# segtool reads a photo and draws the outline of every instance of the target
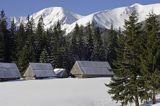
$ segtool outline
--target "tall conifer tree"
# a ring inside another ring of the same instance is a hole
[[[14,20],[14,18],[11,22],[10,33],[10,39],[9,37],[10,41],[9,39],[10,42],[9,42],[11,54],[11,59],[12,61],[16,61],[17,57],[16,59],[16,26]]]
[[[47,50],[46,49],[45,47],[41,53],[40,58],[40,62],[43,63],[50,63],[49,55]]]
[[[7,35],[5,35],[7,31],[6,28],[7,22],[6,24],[6,19],[4,11],[2,10],[0,14],[0,61],[3,62],[4,62],[5,56],[5,36]]]
[[[113,29],[113,25],[111,25],[111,27],[109,31],[109,36],[107,44],[108,42],[108,50],[107,55],[107,59],[110,64],[112,68],[114,68],[113,61],[116,60],[117,56],[116,53],[116,49],[118,46],[118,36],[117,32]]]
[[[87,39],[87,45],[86,43],[87,47],[86,60],[91,60],[91,58],[93,51],[94,47],[93,34],[93,30],[91,24],[89,23],[86,29]]]
[[[40,55],[43,50],[44,46],[45,48],[46,42],[46,38],[44,28],[43,17],[41,16],[38,22],[36,30],[36,33],[34,37],[34,43],[33,41],[34,45],[33,44],[35,51],[35,56],[37,63],[39,61]]]
[[[152,99],[153,104],[157,103],[156,102],[156,94],[160,91],[159,87],[160,81],[160,65],[159,61],[160,57],[160,40],[158,36],[159,26],[157,19],[157,16],[155,14],[151,13],[147,19],[146,21],[145,30],[145,36],[142,38],[144,39],[142,44],[143,46],[143,51],[141,57],[141,68],[143,77],[142,77],[144,81],[144,88],[146,91],[146,92],[143,99]]]
[[[129,103],[135,103],[135,106],[139,106],[139,99],[142,89],[141,89],[143,84],[140,79],[141,74],[140,69],[140,61],[139,57],[141,53],[141,49],[140,48],[141,46],[140,41],[141,33],[140,29],[141,29],[140,25],[138,24],[138,20],[136,14],[133,12],[129,18],[129,20],[127,21],[125,21],[125,28],[124,35],[120,37],[119,42],[118,41],[119,46],[116,51],[117,51],[117,58],[114,64],[117,67],[114,69],[115,75],[116,76],[112,78],[112,82],[108,85],[111,89],[109,91],[110,94],[112,94],[112,98],[117,101],[121,102],[122,105],[125,105]]]
[[[99,27],[97,27],[94,31],[94,38],[93,36],[94,40],[94,47],[92,55],[91,59],[92,57],[92,60],[99,61],[105,61],[106,59],[106,52],[104,47],[104,43],[101,36],[101,32]]]
[[[26,28],[26,32],[25,33],[27,38],[26,39],[26,45],[28,49],[29,54],[29,58],[28,56],[30,62],[36,62],[35,53],[35,47],[34,46],[35,38],[34,34],[35,35],[34,31],[35,27],[34,20],[32,16],[31,19],[28,15],[27,19],[28,23],[27,21]]]
[[[78,42],[77,44],[78,40],[77,42],[77,36],[79,33],[79,26],[77,23],[76,25],[71,39],[70,49],[72,53],[73,61],[75,61],[79,59],[78,54],[78,48],[79,50],[78,46]]]

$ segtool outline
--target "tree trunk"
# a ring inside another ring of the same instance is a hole
[[[156,104],[156,95],[155,90],[153,90],[152,99],[152,104]]]
[[[135,106],[139,106],[139,100],[137,95],[135,98]]]

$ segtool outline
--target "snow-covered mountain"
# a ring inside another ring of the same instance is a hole
[[[123,29],[124,24],[124,20],[128,20],[130,14],[134,11],[137,13],[139,20],[139,22],[143,21],[147,18],[148,14],[152,12],[152,11],[157,15],[159,15],[160,13],[160,3],[147,5],[142,5],[137,3],[135,4],[134,4],[128,7],[123,7],[117,8],[110,10],[98,11],[100,12],[93,13],[89,15],[82,18],[70,25],[66,31],[67,31],[67,33],[71,32],[74,28],[77,22],[78,25],[86,26],[89,22],[92,23],[96,24],[98,26],[104,28],[108,28],[106,29],[110,28],[110,27],[112,23],[115,29],[119,29],[119,28]]]
[[[52,27],[50,26],[54,26],[58,21],[61,23],[63,29],[67,28],[68,26],[69,25],[73,23],[83,17],[83,16],[80,15],[64,9],[65,8],[59,7],[49,7],[51,8],[46,8],[35,13],[30,16],[30,17],[34,17],[33,18],[36,26],[38,23],[38,21],[41,16],[43,17],[44,25],[46,29]],[[15,22],[17,26],[19,26],[21,22],[25,24],[26,22],[27,24],[27,17],[12,17],[10,18],[14,19]]]
[[[53,7],[44,9],[38,12],[31,15],[35,21],[35,24],[37,24],[40,17],[41,15],[42,17],[43,15],[45,28],[49,28],[57,23],[59,20],[62,25],[62,29],[65,30],[66,30],[66,34],[72,32],[77,22],[78,25],[87,26],[87,25],[90,21],[91,24],[94,23],[94,25],[104,28],[110,28],[111,24],[113,24],[115,29],[123,28],[124,24],[124,20],[127,20],[130,14],[134,11],[137,13],[139,20],[139,22],[144,21],[149,13],[153,12],[157,15],[160,15],[160,3],[145,5],[143,5],[136,3],[132,5],[127,7],[123,7],[117,8],[110,10],[105,10],[93,13],[86,16],[82,16],[78,14],[74,13],[64,9],[61,7]],[[25,18],[23,17],[14,18],[15,20],[17,25],[19,25],[20,22],[26,23],[27,22]]]

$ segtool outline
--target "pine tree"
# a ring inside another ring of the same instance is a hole
[[[24,27],[23,24],[21,24],[16,34],[16,42],[17,48],[16,48],[18,60],[17,64],[22,74],[24,72],[29,63],[30,62],[34,62],[36,61],[35,56],[35,49],[33,45],[35,40],[34,37],[34,22],[33,18],[30,19],[29,15],[27,18],[28,22],[27,22],[25,30],[24,31]]]
[[[159,87],[160,79],[160,62],[159,64],[158,60],[160,57],[160,39],[158,39],[158,35],[159,25],[157,20],[157,16],[155,14],[151,13],[147,19],[146,21],[145,30],[145,36],[143,36],[144,39],[142,44],[143,46],[143,51],[141,57],[141,66],[142,74],[144,82],[144,87],[145,91],[146,91],[143,99],[149,100],[147,99],[152,99],[153,104],[157,103],[156,102],[156,94],[160,91]]]
[[[68,69],[68,75],[70,73],[69,70],[71,70],[72,67],[74,63],[72,57],[71,59],[72,56],[70,52],[70,50],[68,46],[69,44],[66,39],[65,37],[65,45],[62,50],[63,50],[63,54],[64,52],[63,57],[63,62],[62,67],[66,69],[67,71]]]
[[[86,28],[87,40],[87,44],[86,42],[87,47],[86,52],[87,50],[86,56],[86,60],[91,60],[91,58],[93,51],[94,47],[93,36],[93,32],[91,24],[89,23],[87,27]]]
[[[91,58],[91,59],[97,61],[105,61],[106,59],[106,51],[105,50],[103,41],[101,35],[100,29],[98,26],[94,31],[94,38],[93,36],[94,40],[94,43],[95,41],[94,46],[93,52]]]
[[[51,63],[53,67],[54,65],[54,61],[53,52],[55,52],[55,45],[56,41],[55,36],[53,32],[53,29],[50,28],[47,32],[47,36],[50,36],[50,39],[48,39],[49,41],[49,45],[48,43],[49,47],[49,54],[51,59]]]
[[[43,63],[50,63],[49,55],[47,49],[46,51],[45,47],[41,53],[40,58],[40,62]]]
[[[21,22],[20,26],[16,32],[16,36],[15,34],[16,38],[15,36],[16,42],[16,57],[18,58],[20,53],[19,52],[21,51],[25,44],[27,38],[25,32],[24,26]]]
[[[84,35],[84,31],[82,26],[80,26],[79,31],[77,34],[77,40],[78,50],[77,54],[78,56],[78,60],[84,60],[85,58],[85,53],[86,51],[85,46]]]
[[[28,14],[27,18],[26,31],[26,33],[27,37],[32,36],[34,32],[35,26],[33,17],[30,17]]]
[[[10,42],[9,43],[10,47],[11,51],[10,49],[11,53],[11,57],[12,61],[16,61],[16,34],[15,36],[16,32],[16,26],[14,20],[14,18],[11,22],[10,35],[11,33],[10,38]]]
[[[116,31],[114,31],[113,26],[112,24],[111,27],[109,31],[109,37],[107,41],[109,42],[107,42],[108,44],[107,43],[108,46],[107,59],[110,64],[112,68],[114,68],[113,61],[116,60],[117,55],[116,54],[116,49],[118,46],[118,42],[117,44],[118,40],[118,36]]]
[[[34,43],[33,41],[34,45],[35,51],[35,56],[37,63],[39,61],[40,55],[42,51],[46,44],[46,42],[45,44],[46,40],[45,36],[46,38],[44,28],[43,17],[41,16],[39,20],[37,25],[36,32],[34,39]]]
[[[77,41],[78,43],[77,38],[77,34],[79,34],[79,26],[77,23],[76,25],[71,39],[70,50],[72,53],[71,52],[73,59],[74,62],[79,59],[78,56],[78,48],[79,50],[78,45]]]
[[[54,67],[62,67],[63,61],[64,51],[64,47],[65,41],[63,36],[63,32],[61,28],[61,26],[59,22],[56,23],[58,24],[54,27],[53,32],[53,34],[51,38],[51,45],[50,43],[51,47],[51,51],[52,65],[54,65]]]
[[[28,21],[26,25],[26,29],[25,33],[27,38],[26,39],[26,43],[25,43],[28,49],[29,54],[29,58],[28,56],[29,59],[29,62],[36,62],[36,59],[35,54],[36,56],[35,51],[34,43],[35,41],[35,36],[33,35],[35,35],[34,31],[35,27],[33,17],[31,19],[28,15],[27,20]]]
[[[4,62],[5,56],[5,38],[6,28],[7,22],[6,24],[6,19],[4,11],[2,10],[0,14],[0,61],[3,62]]]
[[[118,43],[119,47],[116,50],[117,54],[117,58],[115,62],[114,61],[114,65],[116,68],[114,69],[115,75],[115,76],[116,77],[112,78],[112,82],[108,85],[111,89],[109,91],[110,94],[112,94],[112,98],[117,101],[120,101],[122,105],[125,105],[129,103],[135,103],[135,106],[139,106],[139,99],[142,89],[141,89],[143,84],[140,79],[141,75],[140,68],[140,61],[139,57],[141,53],[141,43],[140,45],[141,30],[140,32],[141,26],[137,23],[138,19],[135,13],[133,12],[129,18],[129,20],[127,21],[125,21],[125,28],[124,35],[120,36]]]
[[[4,54],[3,61],[6,62],[11,62],[12,60],[12,55],[11,57],[12,53],[11,55],[12,49],[10,43],[11,45],[11,36],[10,32],[7,28],[7,23],[6,19],[7,19],[5,15],[5,13],[2,9],[0,16],[0,23],[1,29],[0,27],[1,31],[0,30],[2,37],[3,40],[4,38],[4,41],[1,41],[5,44],[3,46],[4,52],[3,56]]]
[[[19,69],[20,69],[20,71],[23,75],[25,71],[25,70],[27,67],[30,61],[28,57],[30,56],[28,50],[29,50],[26,44],[20,52],[17,64]]]

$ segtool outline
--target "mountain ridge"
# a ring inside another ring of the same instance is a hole
[[[74,28],[76,24],[84,26],[84,27],[88,25],[88,23],[93,23],[97,26],[104,28],[109,29],[112,24],[115,29],[119,29],[119,28],[123,29],[124,24],[124,20],[128,20],[130,14],[134,11],[136,12],[139,19],[139,22],[144,21],[147,17],[147,15],[153,11],[156,15],[160,15],[160,3],[159,3],[144,5],[137,3],[136,3],[129,6],[127,6],[115,8],[114,9],[98,11],[85,16],[83,16],[81,15],[67,10],[62,7],[49,7],[41,10],[31,15],[35,21],[35,25],[37,25],[39,20],[40,16],[43,16],[44,20],[45,29],[47,29],[55,25],[58,21],[60,22],[62,26],[62,30],[65,30],[67,34],[73,31]],[[27,22],[26,17],[12,17],[15,21],[17,26],[19,26],[21,22],[25,24]]]

